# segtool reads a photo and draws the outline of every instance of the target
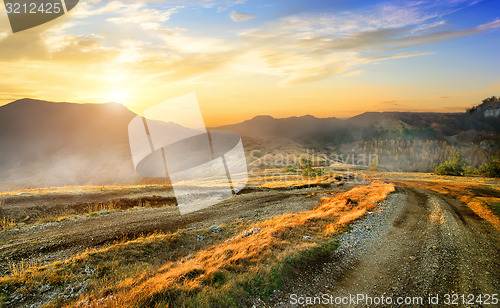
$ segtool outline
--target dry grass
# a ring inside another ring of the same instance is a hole
[[[2,295],[6,301],[10,297],[23,297],[29,301],[17,302],[16,306],[26,306],[32,303],[47,302],[47,296],[53,300],[48,307],[59,307],[78,298],[78,292],[84,291],[99,297],[105,296],[115,285],[130,277],[135,277],[144,273],[154,271],[170,260],[177,260],[188,255],[193,251],[197,251],[215,243],[220,242],[229,237],[229,230],[238,232],[244,229],[241,221],[235,221],[224,227],[223,232],[214,234],[208,229],[194,230],[189,232],[181,230],[174,234],[169,233],[165,234],[155,233],[148,235],[143,235],[130,239],[123,235],[115,240],[115,244],[101,249],[90,249],[70,259],[41,266],[37,266],[32,262],[12,264],[14,271],[12,275],[0,277],[0,307],[2,307]],[[197,241],[197,235],[203,235],[206,239],[202,242]],[[44,292],[40,292],[41,285],[46,288]]]
[[[38,218],[33,222],[36,224],[42,224],[52,222],[60,222],[75,219],[77,215],[81,215],[98,216],[102,212],[111,212],[117,209],[116,205],[118,201],[112,201],[108,202],[88,202],[81,210],[69,209],[63,209],[56,212],[58,213],[46,215],[42,217]]]
[[[4,217],[0,222],[0,226],[4,231],[16,227],[24,227],[33,224],[43,224],[53,222],[59,222],[71,220],[78,218],[80,215],[97,216],[103,214],[107,214],[114,211],[121,210],[121,208],[117,206],[119,200],[112,200],[107,202],[87,202],[86,204],[82,205],[80,209],[70,208],[62,208],[51,213],[47,213],[40,217],[31,217],[31,212],[26,212],[19,216],[24,217],[32,218],[26,221],[22,220],[18,223],[15,223],[15,219]],[[7,226],[4,229],[3,226]]]
[[[393,185],[376,181],[367,186],[355,188],[347,192],[334,197],[324,198],[315,209],[293,214],[288,214],[258,223],[249,231],[240,234],[220,244],[209,247],[179,262],[170,262],[153,273],[145,273],[138,277],[129,278],[120,283],[113,292],[114,300],[102,303],[104,306],[117,307],[135,305],[147,307],[160,303],[171,305],[184,305],[189,302],[190,298],[181,298],[189,294],[194,297],[204,288],[212,286],[219,276],[229,273],[257,272],[262,264],[278,262],[291,254],[318,246],[321,241],[326,242],[333,225],[339,229],[348,223],[360,217],[365,211],[373,208],[380,201],[386,198],[388,194],[395,190]],[[303,235],[313,235],[318,240],[314,242],[304,241]],[[91,296],[90,300],[97,300]]]
[[[495,215],[493,211],[488,208],[488,204],[484,204],[484,203],[480,201],[473,200],[467,203],[467,205],[479,216],[484,219],[488,221],[499,231],[500,231],[500,218],[496,215]],[[499,201],[500,201],[500,198],[495,198]]]
[[[15,196],[23,194],[30,195],[36,195],[57,194],[80,193],[87,193],[125,191],[135,191],[138,189],[145,190],[157,188],[170,189],[172,185],[163,183],[150,183],[152,184],[129,185],[104,185],[95,186],[97,185],[74,186],[47,187],[43,187],[19,190],[15,190],[0,192],[0,197],[8,197]]]
[[[12,277],[19,277],[23,275],[25,273],[34,269],[35,269],[41,265],[35,260],[25,261],[24,258],[21,262],[17,263],[9,263],[9,267],[11,274]]]
[[[37,219],[35,223],[44,224],[44,223],[55,222],[59,222],[71,220],[73,218],[69,213],[67,214],[58,215],[52,216],[47,216]]]
[[[2,217],[4,218],[0,219],[0,223],[1,231],[5,231],[10,229],[16,227],[17,224],[16,223],[14,219],[6,217]]]
[[[425,181],[439,183],[471,185],[479,185],[488,187],[494,189],[500,187],[500,179],[482,177],[478,176],[447,176],[437,175],[433,173],[405,172],[377,172],[367,171],[366,173],[368,178],[384,180],[384,179],[397,180]]]
[[[476,200],[481,203],[488,206],[496,215],[500,217],[500,198],[488,197],[476,197]]]
[[[496,204],[500,204],[500,198],[494,197],[483,197],[477,195],[481,195],[481,191],[487,189],[486,193],[488,193],[488,189],[491,193],[500,195],[499,191],[492,188],[485,188],[481,185],[474,184],[470,184],[470,180],[465,183],[463,182],[456,182],[459,180],[451,181],[441,181],[437,180],[431,181],[421,181],[407,180],[400,183],[406,184],[412,187],[417,187],[434,191],[447,195],[449,195],[463,202],[480,217],[486,220],[492,224],[494,228],[500,231],[500,225],[499,210],[495,214]]]
[[[106,203],[102,202],[98,202],[88,203],[85,209],[87,214],[103,211],[112,211],[116,209],[116,207],[117,201],[111,201]]]
[[[294,187],[315,186],[322,184],[326,184],[337,181],[334,177],[342,174],[340,173],[336,173],[330,174],[325,172],[325,175],[309,176],[305,176],[301,174],[291,173],[282,173],[282,169],[265,169],[267,170],[253,171],[248,180],[248,187],[254,187],[275,189],[284,188],[289,189]]]
[[[0,220],[0,231],[5,231],[15,227],[17,225],[14,218],[3,216]],[[1,207],[5,204],[3,200],[0,200],[0,209],[1,211]]]

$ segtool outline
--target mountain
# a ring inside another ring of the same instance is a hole
[[[342,129],[347,124],[345,120],[334,118],[317,118],[310,115],[305,116],[285,118],[281,119],[276,119],[270,116],[257,116],[250,120],[245,121],[239,124],[223,126],[222,128],[235,131],[244,136],[272,136],[289,138],[294,139],[299,138],[306,138],[313,134],[320,132],[322,132]]]
[[[268,116],[258,116],[238,124],[223,126],[222,128],[235,131],[244,136],[255,138],[269,136],[282,138],[309,143],[318,143],[328,145],[334,145],[342,143],[385,136],[388,132],[403,131],[418,134],[418,132],[433,132],[432,137],[441,140],[448,140],[452,137],[459,142],[469,142],[477,143],[485,139],[498,139],[500,135],[500,122],[495,117],[487,116],[493,112],[490,106],[486,114],[455,113],[381,112],[366,112],[348,119],[328,118],[316,118],[311,115],[278,119]]]
[[[22,99],[0,107],[0,191],[27,188],[54,186],[120,184],[133,184],[154,180],[137,176],[132,162],[128,136],[128,124],[136,115],[123,106],[116,104],[86,104],[56,103],[31,99]],[[498,102],[488,102],[471,111],[459,113],[367,112],[348,119],[330,118],[317,118],[311,115],[278,119],[270,116],[259,116],[241,123],[215,128],[235,131],[241,134],[248,158],[257,150],[260,156],[270,153],[301,154],[311,149],[318,151],[341,151],[358,147],[375,150],[373,140],[387,140],[387,150],[392,146],[389,140],[434,140],[436,145],[445,143],[468,147],[472,146],[495,149],[500,145],[500,121],[492,115],[498,107]],[[477,152],[471,152],[470,156],[473,160]],[[414,159],[413,155],[408,161],[409,166]],[[434,156],[439,156],[439,145]],[[386,160],[395,160],[390,155]],[[163,123],[168,126],[173,123]]]
[[[467,110],[468,113],[477,116],[481,116],[487,118],[492,118],[496,119],[500,117],[500,98],[498,98],[494,96],[491,97],[483,100],[481,104],[468,109]]]
[[[127,126],[135,114],[119,104],[85,104],[55,103],[31,99],[22,99],[0,107],[0,191],[19,188],[30,188],[42,186],[120,184],[137,182],[139,179],[134,170],[129,150]]]

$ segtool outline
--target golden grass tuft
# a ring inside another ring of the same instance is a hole
[[[468,201],[467,206],[471,209],[480,217],[488,221],[499,231],[500,231],[500,218],[494,214],[491,210],[487,208],[484,203],[479,200],[476,200],[472,199],[474,200],[469,202]]]
[[[16,263],[9,263],[9,267],[11,274],[12,277],[19,277],[25,273],[31,270],[35,269],[40,266],[40,264],[37,260],[25,261],[24,259],[20,261],[22,262]]]
[[[4,218],[0,219],[0,223],[1,231],[5,231],[15,227],[17,225],[14,219],[13,218],[3,217]]]

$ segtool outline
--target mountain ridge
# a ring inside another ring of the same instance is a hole
[[[137,115],[120,104],[76,104],[65,102],[61,103],[32,99],[21,99],[0,107],[0,191],[45,186],[128,184],[149,181],[136,174],[132,163],[128,138],[128,123]],[[447,142],[478,143],[486,139],[495,144],[500,144],[500,127],[495,118],[483,118],[481,114],[457,113],[369,112],[346,119],[340,119],[335,117],[319,118],[309,115],[281,118],[263,115],[239,123],[212,128],[233,130],[241,135],[247,152],[256,148],[262,152],[286,151],[291,152],[317,146],[330,148],[358,141],[376,140],[382,138],[435,138]]]

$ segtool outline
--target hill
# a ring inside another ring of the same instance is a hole
[[[136,115],[118,104],[84,104],[58,103],[29,99],[22,99],[0,107],[0,143],[1,147],[0,164],[0,190],[32,187],[91,184],[93,185],[131,183],[138,181],[132,164],[128,142],[127,128],[128,122]]]
[[[497,117],[478,116],[467,113],[433,113],[403,112],[366,112],[348,119],[328,118],[316,118],[311,115],[278,119],[268,116],[258,116],[238,124],[223,126],[222,128],[236,131],[244,136],[257,137],[270,136],[312,142],[318,142],[333,146],[341,143],[385,136],[388,132],[403,131],[425,130],[434,132],[433,138],[441,140],[447,140],[451,137],[460,142],[472,142],[477,143],[485,139],[498,139],[500,131],[500,125]]]
[[[485,150],[497,149],[500,144],[500,122],[495,116],[489,116],[497,106],[494,101],[477,107],[473,112],[455,113],[368,112],[347,119],[331,118],[317,118],[311,115],[278,119],[268,116],[259,116],[241,123],[216,128],[236,131],[242,136],[249,162],[252,162],[252,152],[257,150],[259,155],[276,154],[302,154],[309,150],[328,153],[356,152],[365,154],[372,153],[380,155],[381,165],[394,170],[430,171],[433,166],[446,160],[448,154],[462,150],[474,166],[482,164],[491,153]],[[50,186],[122,184],[133,184],[152,180],[140,177],[135,172],[131,158],[127,130],[128,124],[135,114],[123,106],[116,104],[83,104],[59,103],[30,99],[22,99],[0,107],[0,191]],[[487,114],[478,110],[489,110]]]

